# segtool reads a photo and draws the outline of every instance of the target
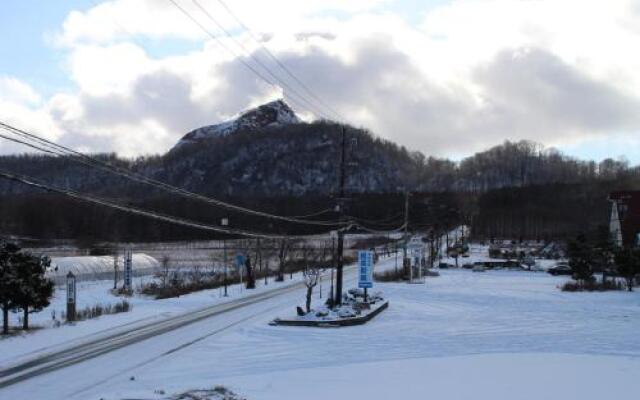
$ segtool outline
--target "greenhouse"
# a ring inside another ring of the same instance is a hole
[[[50,267],[47,271],[47,276],[51,279],[58,285],[64,283],[67,274],[71,272],[76,276],[77,280],[82,281],[113,279],[114,273],[114,256],[79,256],[77,257],[52,257]],[[132,256],[132,264],[133,276],[139,276],[152,275],[158,271],[160,264],[155,258],[143,253],[139,253]],[[121,255],[117,260],[118,275],[122,280],[124,262]]]

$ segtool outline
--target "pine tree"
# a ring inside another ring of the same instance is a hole
[[[615,253],[615,247],[611,237],[611,235],[607,226],[602,225],[598,227],[596,243],[594,250],[594,265],[603,273],[602,278],[604,283],[606,279],[607,272],[612,269]]]
[[[623,277],[624,277],[627,284],[627,290],[632,292],[635,278],[640,272],[640,249],[636,248],[623,248],[616,252],[615,258],[618,274]]]
[[[573,278],[583,284],[593,281],[593,250],[591,246],[588,242],[585,235],[579,234],[576,239],[569,242],[568,249],[569,264],[573,271]]]
[[[45,273],[50,264],[50,258],[37,256],[30,253],[24,252],[18,253],[16,263],[17,271],[16,275],[19,288],[16,293],[14,303],[23,311],[23,329],[28,331],[29,313],[33,312],[37,312],[48,306],[53,293],[53,282],[45,277]]]
[[[9,312],[14,311],[17,307],[15,300],[18,292],[19,286],[16,274],[15,262],[20,250],[19,246],[9,243],[2,243],[0,246],[0,304],[3,314],[3,323],[2,334],[9,334]]]

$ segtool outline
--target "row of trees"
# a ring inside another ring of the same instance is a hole
[[[583,234],[578,235],[575,239],[569,241],[567,249],[569,260],[569,264],[573,272],[573,276],[581,287],[588,287],[595,282],[594,272],[603,272],[603,285],[606,285],[607,275],[619,276],[625,279],[627,290],[632,292],[636,277],[640,274],[640,248],[636,247],[619,248],[613,245],[607,230],[603,226],[594,237],[590,238]]]
[[[226,197],[248,196],[255,197],[299,196],[315,193],[326,195],[337,192],[338,170],[330,160],[337,160],[340,152],[342,126],[326,121],[316,123],[287,125],[260,131],[242,131],[185,146],[164,155],[126,159],[110,154],[95,155],[107,162],[200,193]],[[425,155],[380,138],[365,130],[351,127],[347,130],[348,140],[347,158],[350,163],[347,176],[347,188],[351,193],[396,192],[405,189],[428,192],[455,191],[485,192],[491,189],[557,183],[575,183],[613,180],[631,176],[640,177],[640,168],[630,166],[626,159],[606,159],[599,162],[579,160],[532,141],[505,142],[465,158],[459,162]],[[115,197],[146,198],[157,196],[160,192],[99,170],[85,167],[68,158],[37,155],[0,156],[0,167],[38,178],[61,187]],[[0,181],[0,194],[7,195],[34,191],[18,184]]]
[[[3,323],[2,334],[9,334],[9,312],[23,311],[23,329],[27,330],[29,326],[29,313],[39,311],[48,306],[54,287],[53,282],[45,278],[45,272],[51,261],[46,257],[41,257],[23,251],[16,245],[9,243],[0,243],[0,304],[3,314]]]

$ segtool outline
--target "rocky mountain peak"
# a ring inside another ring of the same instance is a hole
[[[174,147],[175,149],[185,144],[191,143],[195,143],[202,140],[214,137],[226,136],[240,130],[257,130],[274,126],[280,126],[297,123],[301,122],[295,113],[284,100],[279,99],[259,106],[241,113],[237,118],[217,124],[202,127],[194,130],[186,134]]]

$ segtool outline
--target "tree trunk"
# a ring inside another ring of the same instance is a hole
[[[247,258],[245,265],[247,273],[247,277],[246,288],[249,289],[255,289],[255,278],[253,270],[251,263],[250,258]]]
[[[28,310],[28,306],[25,306],[23,309],[23,330],[27,330],[29,329],[28,322],[29,314]]]
[[[313,287],[307,287],[306,300],[306,312],[308,313],[312,310],[310,309],[311,305],[312,295]]]
[[[9,332],[9,312],[8,305],[4,303],[3,308],[3,328],[2,333],[6,336]]]

